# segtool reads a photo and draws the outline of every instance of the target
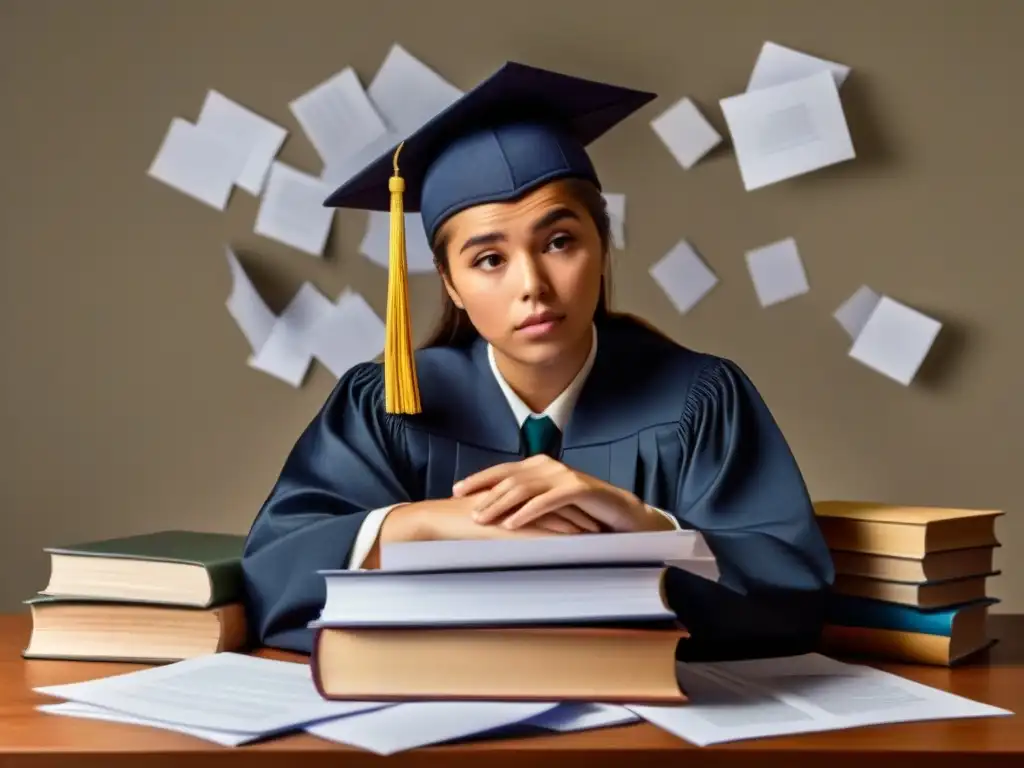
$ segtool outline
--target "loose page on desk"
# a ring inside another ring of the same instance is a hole
[[[333,702],[325,700],[316,689],[307,664],[266,659],[225,652],[198,657],[171,664],[84,682],[34,688],[35,692],[83,704],[89,704],[144,719],[212,730],[265,735],[281,732],[330,718],[385,706],[374,702]]]
[[[381,755],[388,755],[410,749],[478,735],[499,728],[520,723],[557,706],[555,702],[500,702],[418,701],[402,703],[389,707],[307,726],[306,732],[323,739],[365,749]]]
[[[814,75],[772,87],[748,92],[721,100],[720,104],[731,132],[744,187],[749,191],[786,179],[854,158],[855,152],[834,77],[830,71],[823,70]]]
[[[554,708],[541,713],[524,722],[523,724],[560,733],[574,732],[639,722],[640,717],[625,706],[597,703],[564,702]]]
[[[260,739],[260,734],[223,731],[187,726],[142,718],[97,706],[68,701],[56,704],[39,705],[36,710],[49,714],[75,718],[149,727],[180,733],[224,746],[238,746]]]
[[[685,706],[628,706],[631,710],[653,724],[698,746],[765,737],[837,730],[879,724],[1010,715],[1014,713],[951,694],[869,667],[839,662],[816,653],[777,659],[677,665],[679,682],[690,698]]]

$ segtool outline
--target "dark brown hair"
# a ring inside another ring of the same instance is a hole
[[[610,282],[610,220],[605,200],[600,190],[591,182],[584,179],[571,178],[563,180],[571,196],[584,207],[594,222],[600,238],[604,267],[595,319],[612,315],[609,308]],[[422,347],[449,346],[466,347],[479,336],[464,309],[457,308],[442,283],[442,311],[440,319]],[[435,266],[443,278],[451,278],[447,254],[448,239],[442,228],[431,245]]]

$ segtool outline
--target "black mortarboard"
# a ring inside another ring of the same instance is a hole
[[[405,211],[420,211],[429,242],[447,218],[473,205],[514,199],[540,185],[561,178],[582,177],[601,185],[584,147],[654,98],[654,94],[510,62],[352,176],[325,201],[325,206],[392,212],[391,250],[385,359],[387,411],[413,413],[420,411],[408,318],[403,225]]]

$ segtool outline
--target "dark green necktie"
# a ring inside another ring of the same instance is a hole
[[[558,428],[548,416],[537,417],[529,416],[521,429],[527,456],[543,453],[553,457],[557,455],[560,434]]]

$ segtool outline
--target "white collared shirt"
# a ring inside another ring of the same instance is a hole
[[[498,369],[492,345],[488,345],[488,358],[492,372],[514,415],[518,426],[522,428],[528,417],[549,416],[561,433],[563,432],[578,399],[581,390],[593,366],[597,350],[597,335],[596,328],[592,329],[592,344],[587,358],[580,370],[570,383],[541,414],[533,412],[514,391],[501,374]]]
[[[570,383],[541,414],[534,413],[529,407],[514,391],[499,371],[492,346],[488,345],[487,351],[489,363],[493,374],[509,405],[520,429],[530,416],[548,416],[562,432],[565,428],[596,358],[598,339],[596,327],[592,326],[592,344],[587,358],[580,370]],[[357,534],[347,566],[348,569],[359,568],[376,540],[387,515],[397,504],[371,511],[362,524]],[[651,509],[663,515],[671,521],[677,530],[681,528],[677,519],[665,511],[646,505]]]

